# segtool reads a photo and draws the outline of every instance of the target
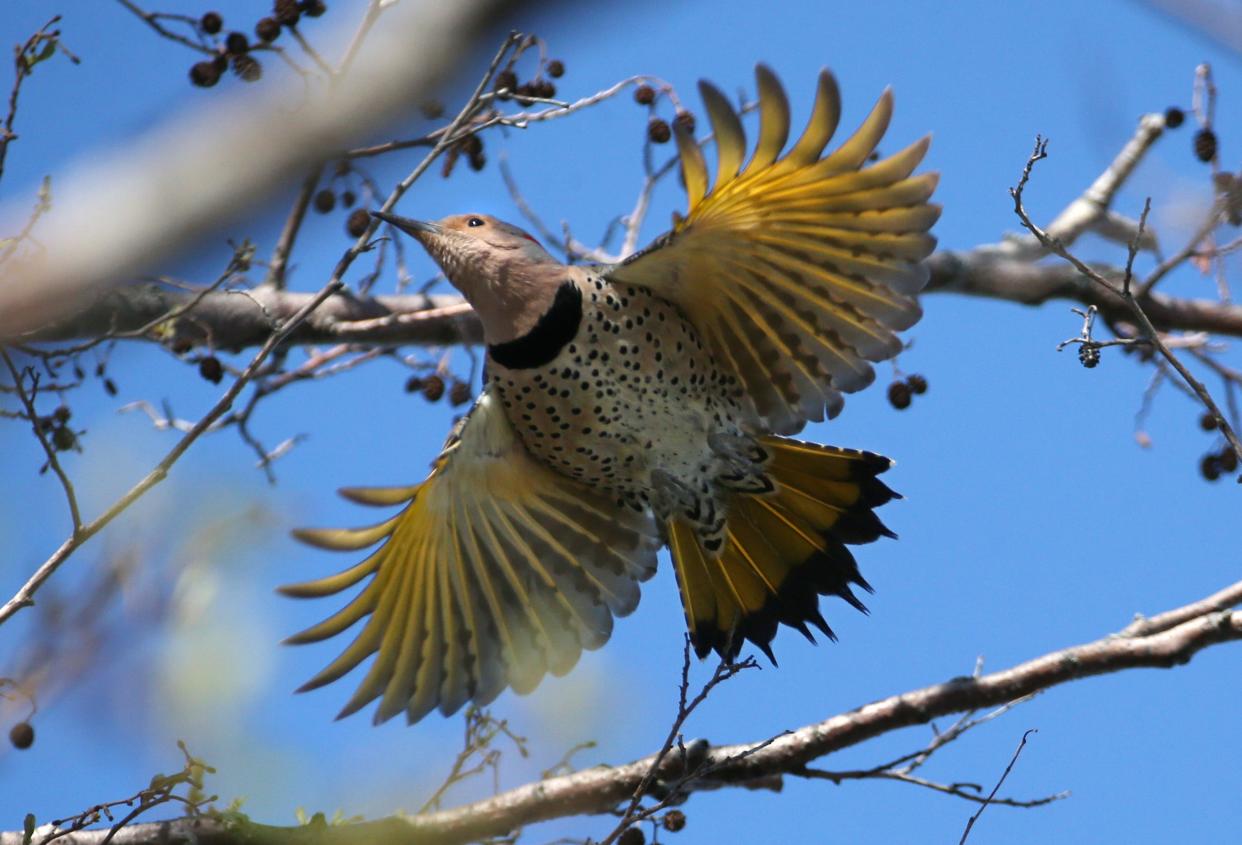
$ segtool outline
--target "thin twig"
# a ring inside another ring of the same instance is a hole
[[[1027,742],[1028,737],[1033,733],[1037,732],[1037,729],[1028,729],[1024,733],[1018,746],[1004,771],[990,793],[979,808],[970,818],[959,841],[959,845],[965,843],[974,825],[989,804],[998,802],[994,801],[996,794],[1016,763]]]
[[[287,217],[283,228],[268,264],[268,273],[263,283],[277,289],[284,289],[289,257],[323,171],[324,166],[320,164],[312,168],[304,180]]]
[[[48,440],[40,423],[40,418],[35,407],[35,398],[38,388],[38,375],[32,368],[28,368],[25,373],[31,380],[31,390],[27,391],[24,386],[24,376],[14,364],[5,348],[0,345],[0,355],[14,381],[15,389],[25,409],[27,418],[31,424],[32,429],[46,456],[48,465],[56,475],[64,491],[72,521],[72,536],[77,536],[83,530],[79,506],[73,484],[59,461],[55,447]]]
[[[15,78],[9,94],[7,114],[0,132],[0,177],[3,176],[5,160],[9,144],[18,137],[12,130],[17,114],[19,97],[24,80],[31,74],[27,62],[27,57],[37,45],[49,38],[48,29],[60,21],[61,15],[55,15],[27,39],[25,43],[16,48],[14,60]]]
[[[161,14],[146,11],[130,0],[117,0],[120,4],[142,20],[162,37],[182,44],[198,52],[214,56],[214,50],[201,43],[167,29],[159,21]]]
[[[166,478],[170,469],[199,437],[230,408],[238,395],[280,343],[325,300],[343,286],[337,273],[333,278],[301,309],[272,334],[243,371],[217,402],[146,475],[95,519],[75,530],[0,609],[0,625],[21,609],[33,605],[36,592],[75,551],[152,488]]]
[[[1068,261],[1083,275],[1103,289],[1121,298],[1137,322],[1144,335],[1187,385],[1216,420],[1218,426],[1242,461],[1242,442],[1206,388],[1181,362],[1161,339],[1159,334],[1132,291],[1128,274],[1120,289],[1070,252],[1061,242],[1050,236],[1030,219],[1022,203],[1022,194],[1035,164],[1047,156],[1047,140],[1037,136],[1034,149],[1026,163],[1017,186],[1010,189],[1015,205],[1015,212],[1024,226],[1048,249]],[[1242,474],[1237,481],[1242,484]]]

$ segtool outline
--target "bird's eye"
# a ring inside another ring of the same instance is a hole
[[[467,225],[470,227],[477,227],[484,226],[485,222],[482,218],[476,217],[470,217],[467,221]]]

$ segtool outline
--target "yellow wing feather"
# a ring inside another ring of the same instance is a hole
[[[367,505],[406,505],[397,516],[369,528],[354,530],[303,530],[294,533],[301,540],[330,550],[356,550],[383,541],[369,558],[337,575],[284,588],[286,594],[302,598],[332,595],[372,577],[355,598],[333,616],[289,639],[293,643],[313,642],[337,635],[365,619],[361,632],[342,654],[302,688],[313,689],[342,677],[374,654],[374,661],[340,715],[346,716],[380,698],[375,720],[380,722],[403,711],[412,723],[436,708],[449,715],[469,700],[487,704],[509,685],[521,694],[532,690],[546,673],[563,674],[574,666],[582,650],[600,647],[610,636],[613,616],[629,613],[638,602],[638,583],[653,574],[658,537],[650,514],[639,514],[535,462],[519,443],[497,402],[486,391],[435,463],[431,476],[420,485],[392,488],[346,488],[345,497]]]
[[[940,210],[928,201],[936,185],[935,174],[910,176],[928,150],[925,138],[887,158],[868,164],[892,117],[893,97],[887,89],[858,129],[828,156],[823,153],[838,125],[841,111],[839,91],[831,74],[821,72],[812,117],[797,143],[781,158],[790,127],[789,105],[773,72],[761,65],[756,71],[760,119],[758,142],[750,162],[743,166],[746,144],[741,122],[725,96],[706,82],[699,85],[717,144],[716,178],[711,179],[700,145],[680,121],[675,130],[688,197],[688,215],[651,247],[609,272],[615,281],[646,287],[677,303],[697,326],[720,359],[729,362],[745,388],[759,424],[775,433],[792,433],[808,421],[835,415],[842,405],[841,393],[859,390],[875,378],[870,363],[894,356],[901,346],[895,332],[909,327],[922,315],[914,296],[926,282],[927,270],[919,263],[934,249],[935,239],[928,233]]]

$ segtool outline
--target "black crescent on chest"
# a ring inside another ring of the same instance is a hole
[[[552,304],[528,333],[512,340],[487,346],[490,359],[509,369],[529,369],[545,366],[555,359],[563,348],[575,338],[582,320],[583,313],[582,292],[572,281],[565,281],[557,290]]]

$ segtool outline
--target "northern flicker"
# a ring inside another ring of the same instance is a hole
[[[886,90],[860,128],[830,155],[822,154],[838,123],[841,101],[832,75],[822,71],[810,124],[788,153],[789,107],[776,76],[759,66],[759,140],[749,163],[740,119],[716,87],[700,84],[718,150],[712,184],[700,146],[682,120],[675,129],[690,211],[648,248],[616,266],[566,266],[523,230],[483,214],[456,215],[434,223],[376,214],[420,242],[479,314],[488,351],[483,392],[451,434],[426,481],[409,487],[344,489],[342,495],[361,504],[404,508],[373,528],[300,531],[295,536],[318,547],[353,551],[383,542],[368,559],[337,575],[283,589],[295,597],[327,596],[372,579],[345,608],[290,640],[302,644],[328,638],[369,617],[351,646],[302,689],[328,684],[377,654],[342,717],[379,698],[377,723],[404,711],[412,723],[436,708],[449,715],[467,702],[488,703],[507,687],[529,693],[547,672],[560,675],[609,638],[614,619],[636,608],[640,584],[655,572],[657,548],[669,545],[694,650],[734,658],[747,640],[768,654],[780,622],[811,636],[808,624],[833,637],[819,610],[819,595],[835,595],[863,610],[851,587],[870,590],[847,546],[891,535],[872,510],[897,496],[877,478],[891,463],[877,454],[790,440],[806,423],[839,413],[844,392],[857,391],[874,379],[869,361],[888,359],[902,347],[894,332],[915,324],[938,207],[929,203],[937,175],[911,175],[929,147],[927,138],[873,164],[872,155],[889,122],[893,98]]]

